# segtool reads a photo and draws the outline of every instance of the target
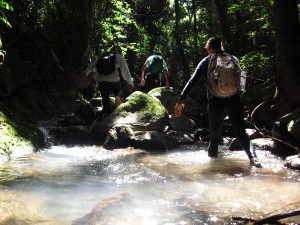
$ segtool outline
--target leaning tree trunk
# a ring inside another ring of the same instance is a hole
[[[277,56],[277,85],[278,91],[277,95],[278,99],[274,106],[279,116],[282,116],[292,111],[296,108],[300,106],[300,71],[299,67],[300,57],[300,30],[297,0],[275,0],[274,2],[273,15]]]

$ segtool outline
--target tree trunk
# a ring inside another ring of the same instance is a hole
[[[276,97],[279,100],[275,103],[274,108],[280,117],[292,111],[296,108],[300,106],[300,77],[299,75],[300,71],[299,67],[300,57],[300,35],[299,18],[297,0],[275,0],[274,3],[273,17],[274,21],[277,58],[277,84],[278,92]]]
[[[179,0],[175,0],[175,15],[176,19],[175,28],[175,36],[176,44],[178,49],[177,51],[179,52],[182,64],[183,72],[184,73],[183,76],[186,82],[187,81],[188,81],[190,77],[190,72],[186,57],[185,58],[184,49],[181,41],[181,37],[179,29],[180,11],[179,4]]]
[[[229,50],[231,47],[231,36],[229,24],[226,12],[227,9],[223,0],[212,0],[212,4],[214,8],[214,10],[217,16],[220,26],[222,37],[224,44]]]
[[[192,4],[193,18],[193,24],[194,40],[194,67],[196,67],[199,61],[200,56],[199,58],[200,52],[199,54],[198,37],[197,21],[196,12],[196,7],[195,0],[192,0]]]

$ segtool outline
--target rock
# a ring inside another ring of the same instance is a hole
[[[179,131],[194,131],[196,128],[197,124],[191,119],[184,115],[182,115],[179,117],[175,117],[175,115],[173,114],[169,116],[169,121],[172,126],[174,130]]]
[[[179,146],[179,141],[175,138],[174,137],[159,131],[148,131],[144,132],[140,131],[142,132],[135,132],[133,136],[131,137],[130,142],[130,146],[134,147],[135,148],[139,148],[144,149],[151,152],[164,151],[162,150],[174,149],[174,148]]]
[[[195,139],[194,134],[195,133],[188,132],[178,131],[172,130],[168,132],[167,135],[171,136],[176,139],[179,144],[192,144],[196,142],[197,141],[199,140]]]
[[[274,143],[272,139],[270,138],[258,138],[251,140],[256,149],[262,150],[266,150],[271,151],[274,147]],[[243,148],[239,143],[235,137],[230,144],[228,149],[233,151],[238,150],[243,150]]]
[[[260,134],[254,129],[247,128],[246,130],[245,128],[245,130],[247,134],[251,140],[253,139],[260,138],[263,136]]]
[[[287,166],[289,168],[293,169],[300,170],[300,155],[292,155],[294,156],[290,156],[286,158],[285,162],[285,166]]]
[[[257,149],[264,150],[272,151],[272,150],[274,147],[274,140],[273,142],[272,138],[259,138],[251,140],[253,144]]]
[[[124,148],[129,146],[129,141],[130,139],[133,135],[133,130],[127,125],[123,126],[117,125],[110,129],[103,146],[105,149],[112,150],[118,148]]]
[[[205,142],[209,142],[210,137],[209,135],[209,131],[207,129],[201,128],[199,128],[195,130],[193,135],[194,139],[195,140]]]
[[[124,126],[128,125],[134,131],[163,131],[169,122],[169,116],[167,111],[163,105],[158,101],[149,95],[139,91],[136,91],[129,96],[115,111],[99,122],[97,122],[93,125],[92,130],[93,139],[99,141],[103,135],[107,135],[109,130],[115,125]]]
[[[157,87],[159,88],[152,89],[148,94],[158,99],[161,103],[167,110],[169,114],[173,114],[174,112],[174,108],[180,94],[179,90],[172,87]],[[201,110],[200,106],[195,100],[188,96],[187,96],[185,100],[184,101],[185,107],[183,111],[183,114],[189,117],[194,118],[199,118]]]
[[[118,218],[112,218],[112,214],[116,215],[126,208],[129,200],[130,194],[126,193],[122,193],[122,194],[106,199],[105,199],[94,206],[91,212],[84,216],[76,220],[71,224],[74,225],[92,225],[105,224],[109,224],[107,223],[113,221],[116,222],[111,224],[124,224],[122,220],[118,221]]]
[[[71,126],[67,127],[57,128],[50,131],[51,134],[54,138],[54,143],[56,144],[69,145],[73,146],[74,145],[78,145],[89,144],[90,136],[90,131],[87,127],[83,126]]]

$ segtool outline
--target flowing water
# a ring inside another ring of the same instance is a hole
[[[250,168],[246,155],[243,151],[232,152],[225,150],[221,150],[221,158],[212,160],[208,157],[205,145],[195,144],[158,154],[154,154],[135,149],[119,149],[112,151],[108,151],[99,146],[77,147],[53,146],[40,152],[17,158],[0,164],[0,224],[11,225],[25,225],[29,224],[44,225],[80,225],[98,224],[109,225],[180,225],[213,224],[237,224],[241,221],[232,220],[232,215],[257,219],[269,215],[300,208],[300,180],[299,171],[295,171],[285,168],[282,160],[265,151],[256,151],[263,164],[263,169]],[[300,223],[300,216],[290,218],[290,222]]]

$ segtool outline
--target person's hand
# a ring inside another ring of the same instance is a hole
[[[134,85],[129,85],[129,87],[128,88],[130,92],[133,92],[134,88]]]
[[[184,106],[183,102],[180,101],[176,103],[174,111],[175,117],[180,117],[182,113],[182,111],[184,107]]]
[[[140,86],[144,86],[145,84],[145,79],[141,79],[140,84]]]

